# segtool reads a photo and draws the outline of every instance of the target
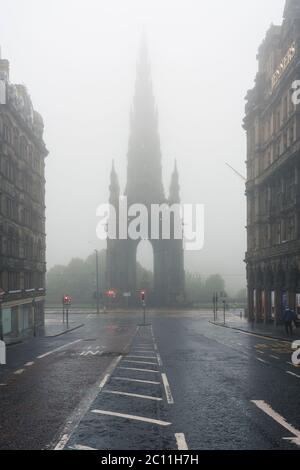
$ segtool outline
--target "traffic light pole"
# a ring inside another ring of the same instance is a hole
[[[95,250],[96,256],[96,275],[97,291],[97,295],[96,293],[97,299],[97,313],[99,316],[100,312],[100,297],[99,280],[99,261],[98,250]]]

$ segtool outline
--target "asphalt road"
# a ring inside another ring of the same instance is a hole
[[[153,450],[300,449],[300,369],[291,364],[291,344],[223,328],[210,324],[211,314],[192,312],[148,313],[148,327],[140,326],[141,315],[120,313],[101,315],[75,315],[70,318],[85,323],[84,327],[56,338],[41,338],[8,348],[7,366],[0,366],[0,449],[48,449]]]

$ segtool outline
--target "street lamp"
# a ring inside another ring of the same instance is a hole
[[[96,258],[96,279],[97,291],[96,295],[97,299],[97,314],[100,314],[100,296],[99,279],[99,255],[98,250],[95,250]]]

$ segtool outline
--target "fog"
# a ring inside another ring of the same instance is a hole
[[[122,189],[125,185],[130,109],[133,97],[137,58],[142,32],[146,31],[151,64],[155,97],[158,108],[165,190],[167,194],[175,158],[179,169],[182,201],[206,204],[205,247],[200,253],[186,253],[186,270],[199,272],[206,276],[216,272],[223,275],[229,290],[236,290],[245,286],[245,267],[243,261],[246,248],[246,207],[244,181],[226,166],[226,162],[245,175],[246,141],[242,125],[245,92],[252,87],[257,68],[256,53],[270,23],[280,23],[285,0],[219,0],[213,1],[193,0],[84,0],[0,0],[0,41],[3,57],[11,62],[11,82],[26,83],[36,108],[45,120],[45,140],[50,153],[47,159],[47,267],[67,263],[72,257],[86,257],[96,248],[105,247],[96,238],[96,207],[107,201],[111,163],[114,158]]]

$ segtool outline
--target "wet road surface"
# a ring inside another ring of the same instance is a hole
[[[8,366],[0,366],[0,449],[75,449],[124,450],[281,449],[300,449],[300,369],[292,365],[292,344],[223,328],[210,324],[211,314],[192,312],[148,313],[148,327],[140,326],[141,316],[137,314],[113,313],[105,315],[76,315],[76,320],[85,323],[84,327],[57,338],[42,338],[8,348]]]

